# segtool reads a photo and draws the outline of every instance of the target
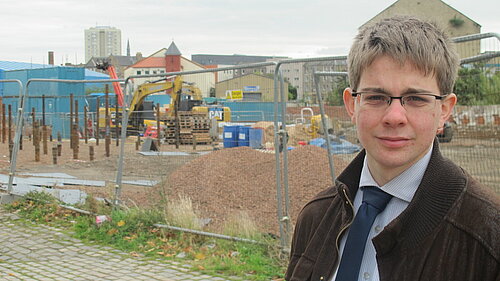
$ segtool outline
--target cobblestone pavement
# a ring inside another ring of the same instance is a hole
[[[205,280],[209,281],[236,280],[243,280],[239,278],[227,278],[215,277],[191,271],[188,266],[178,262],[154,260],[142,257],[135,257],[127,253],[109,247],[85,244],[78,240],[64,233],[59,229],[43,225],[29,225],[24,223],[14,214],[7,213],[0,208],[0,280],[149,280],[163,280],[167,281],[182,280]]]

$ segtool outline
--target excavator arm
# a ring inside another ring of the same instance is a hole
[[[140,85],[136,91],[135,91],[129,108],[129,112],[133,112],[137,107],[141,105],[145,98],[149,95],[167,90],[172,89],[171,98],[174,102],[182,89],[182,80],[181,76],[176,76],[174,81],[170,81],[159,83],[147,83]]]
[[[97,63],[96,66],[97,69],[100,69],[108,72],[112,80],[113,79],[118,79],[116,72],[115,67],[112,65],[107,61],[102,61],[104,62]],[[123,97],[123,93],[121,87],[118,82],[112,82],[115,94],[116,94],[119,106],[123,106],[124,99]]]

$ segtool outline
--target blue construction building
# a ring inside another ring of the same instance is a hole
[[[55,137],[59,131],[65,137],[69,137],[69,129],[70,95],[73,94],[74,98],[79,104],[79,112],[83,113],[83,106],[88,104],[87,95],[94,90],[98,91],[104,88],[105,83],[80,83],[42,82],[31,82],[28,88],[28,97],[25,103],[25,117],[27,122],[31,122],[30,118],[26,118],[34,108],[37,114],[37,119],[42,114],[42,96],[45,96],[45,102],[46,124],[52,126],[52,132]],[[0,61],[0,79],[4,80],[11,79],[15,79],[21,81],[25,92],[28,80],[33,79],[52,79],[75,80],[98,80],[109,79],[110,76],[78,67],[58,66],[6,61]],[[7,83],[0,83],[0,96],[3,102],[6,106],[11,105],[12,111],[16,113],[18,106],[20,89],[17,83],[5,82]]]

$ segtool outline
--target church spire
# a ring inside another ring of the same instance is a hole
[[[127,39],[127,56],[130,57],[130,46],[129,39]]]

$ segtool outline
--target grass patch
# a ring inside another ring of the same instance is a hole
[[[23,199],[4,206],[6,210],[17,213],[25,218],[35,222],[48,224],[52,226],[69,227],[80,217],[80,214],[61,207],[56,199],[51,195],[45,192],[39,192],[34,191],[27,193]]]
[[[194,210],[192,202],[190,198],[179,194],[178,200],[173,200],[167,201],[167,206],[165,211],[165,215],[166,219],[170,224],[185,228],[200,230],[202,227],[200,223],[199,219]]]
[[[255,226],[248,215],[244,213],[236,214],[226,225],[225,233],[257,240],[263,244],[251,244],[217,239],[164,229],[156,228],[154,224],[164,224],[168,223],[187,228],[201,228],[191,202],[189,198],[181,197],[167,205],[167,209],[144,209],[134,208],[114,211],[109,207],[91,198],[82,207],[95,213],[102,214],[101,218],[107,218],[102,222],[96,223],[96,216],[82,215],[60,207],[55,199],[45,193],[31,193],[22,200],[6,206],[7,209],[35,222],[44,223],[70,228],[74,236],[84,241],[90,241],[109,246],[125,251],[134,256],[141,255],[148,257],[181,261],[185,264],[190,264],[194,270],[210,275],[229,276],[240,276],[247,280],[274,280],[282,278],[285,269],[286,261],[280,257],[277,241],[259,235]]]
[[[252,239],[257,238],[261,235],[258,231],[257,225],[255,223],[251,218],[247,212],[241,211],[236,213],[235,213],[229,218],[225,224],[224,229],[224,233],[227,235],[248,238]]]

